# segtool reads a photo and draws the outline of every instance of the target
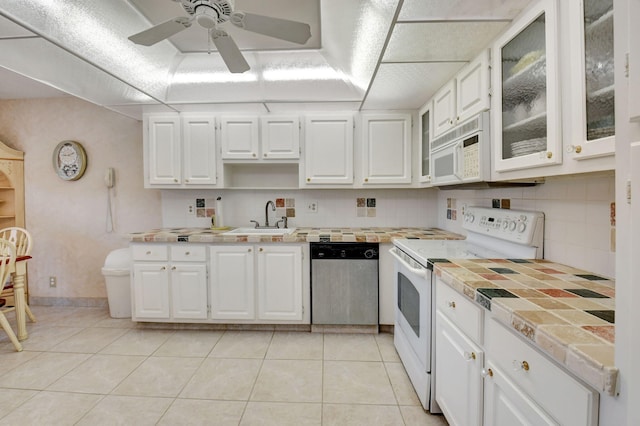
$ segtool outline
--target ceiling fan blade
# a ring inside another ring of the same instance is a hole
[[[250,68],[244,57],[233,39],[225,32],[220,30],[217,30],[212,32],[211,38],[227,67],[231,73],[242,73],[250,69]]]
[[[305,44],[311,36],[310,26],[305,23],[250,13],[242,12],[234,12],[230,17],[231,22],[235,25],[249,31],[288,41],[300,44]]]
[[[133,35],[127,38],[137,44],[148,46],[153,45],[191,26],[191,21],[189,18],[181,17],[177,17],[152,27],[139,33]]]

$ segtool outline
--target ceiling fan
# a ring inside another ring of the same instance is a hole
[[[229,21],[234,25],[249,31],[300,44],[305,44],[311,36],[309,25],[305,23],[234,10],[229,0],[172,0],[181,3],[181,5],[190,16],[186,17],[176,17],[127,38],[136,44],[151,46],[191,26],[194,21],[209,31],[209,35],[230,72],[235,73],[242,73],[250,69],[248,64],[235,42],[224,30],[217,28],[217,24],[222,24]]]

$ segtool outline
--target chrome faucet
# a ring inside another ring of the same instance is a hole
[[[270,200],[266,203],[265,208],[265,227],[269,227],[268,210],[269,205],[271,205],[273,211],[277,210],[273,201]]]

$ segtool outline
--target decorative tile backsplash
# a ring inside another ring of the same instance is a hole
[[[276,217],[284,217],[291,218],[295,217],[295,198],[276,198],[275,205],[276,203]]]
[[[216,215],[216,198],[195,198],[196,213],[196,217],[201,218],[210,218]],[[275,198],[276,211],[275,216],[279,218],[285,216],[289,218],[295,217],[295,198]]]
[[[356,200],[356,217],[376,217],[376,198],[371,198],[358,197]]]
[[[457,220],[457,202],[455,198],[447,198],[447,212],[446,216],[448,220],[453,220],[453,221]]]

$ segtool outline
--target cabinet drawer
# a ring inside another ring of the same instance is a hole
[[[173,261],[206,261],[206,247],[203,245],[186,244],[184,245],[173,245],[170,247],[171,259]]]
[[[142,245],[132,245],[132,256],[134,261],[164,261],[168,260],[168,249],[166,245],[158,244],[144,244]]]
[[[534,400],[561,425],[593,425],[597,423],[598,394],[572,377],[561,368],[549,360],[537,350],[494,319],[490,319],[487,327],[486,346],[488,357],[512,379],[514,383]]]
[[[482,334],[483,315],[482,308],[438,279],[436,281],[436,308],[444,314],[474,342],[481,344]]]

